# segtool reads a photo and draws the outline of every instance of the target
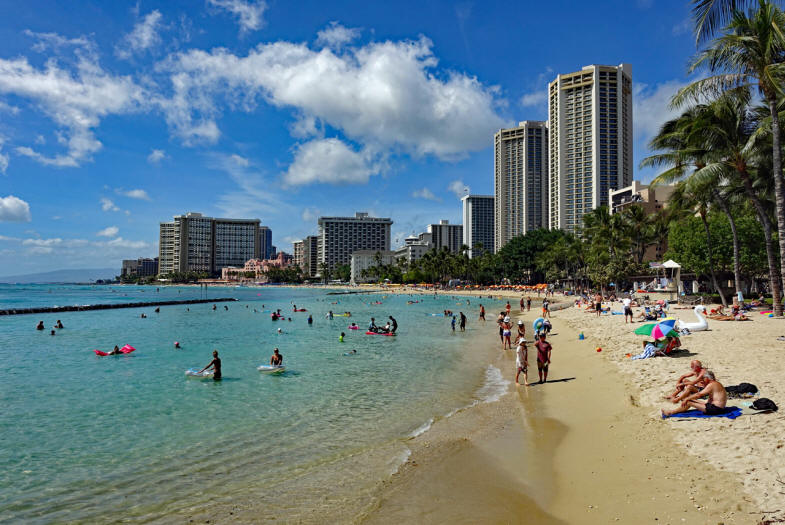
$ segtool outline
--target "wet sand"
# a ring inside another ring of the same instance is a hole
[[[410,441],[412,454],[403,469],[380,491],[378,504],[357,520],[366,523],[603,523],[756,523],[760,518],[750,504],[738,476],[719,470],[691,455],[676,443],[673,430],[651,415],[651,410],[640,406],[635,388],[597,353],[589,341],[578,341],[578,332],[558,320],[563,313],[555,312],[552,316],[556,334],[549,338],[554,347],[552,370],[547,384],[515,387],[497,403],[482,404],[435,423],[430,431]],[[488,322],[487,346],[490,357],[507,379],[513,381],[515,360],[511,351],[502,352],[493,322]],[[529,363],[530,379],[536,380],[536,362],[530,349]],[[536,316],[533,311],[524,317],[530,322]]]

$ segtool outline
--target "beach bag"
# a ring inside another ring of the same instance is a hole
[[[777,411],[778,407],[773,401],[767,398],[760,398],[753,402],[751,406],[753,409],[763,411]]]
[[[741,383],[738,385],[734,385],[726,387],[726,391],[730,397],[744,397],[756,394],[758,392],[758,388],[754,384],[746,383]]]

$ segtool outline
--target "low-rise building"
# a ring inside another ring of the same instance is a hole
[[[221,275],[222,279],[226,281],[236,281],[240,282],[244,281],[267,282],[266,273],[272,268],[286,268],[292,265],[292,256],[284,252],[279,252],[274,259],[251,259],[245,262],[244,267],[223,267]]]
[[[351,280],[352,284],[376,281],[376,277],[368,276],[364,271],[376,266],[380,263],[386,265],[396,264],[396,252],[386,250],[382,251],[378,250],[360,250],[352,253],[350,266],[351,268]],[[380,260],[376,259],[378,254]]]
[[[156,258],[140,258],[132,260],[122,260],[121,277],[125,278],[136,277],[145,277],[157,275],[158,272],[159,260],[156,256]]]
[[[419,237],[413,235],[405,239],[405,244],[401,247],[395,250],[395,257],[397,261],[403,261],[410,267],[426,253],[431,250],[431,234],[427,233],[422,233]]]
[[[647,215],[652,215],[666,208],[668,200],[676,187],[672,185],[659,185],[654,187],[643,184],[639,181],[633,181],[631,185],[617,190],[609,190],[609,214],[620,213],[630,206],[637,205],[641,206]],[[661,243],[652,245],[647,248],[644,257],[644,261],[660,261],[667,249],[667,240]]]

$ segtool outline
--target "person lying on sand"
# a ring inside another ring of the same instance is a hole
[[[707,415],[719,415],[725,413],[727,398],[727,393],[722,384],[717,381],[712,371],[706,370],[704,376],[707,382],[705,387],[698,392],[684,398],[679,408],[668,411],[662,410],[662,417],[664,418],[693,409],[697,409]],[[708,396],[707,401],[701,401],[698,399]]]
[[[707,370],[698,359],[690,362],[690,371],[684,374],[677,379],[676,390],[671,394],[665,398],[671,400],[675,403],[681,402],[686,397],[697,392],[705,386],[706,382],[704,377]]]

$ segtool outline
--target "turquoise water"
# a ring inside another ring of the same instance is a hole
[[[459,305],[453,297],[425,297],[420,304],[407,305],[409,297],[373,295],[328,296],[321,290],[261,288],[215,289],[130,287],[0,286],[0,308],[231,296],[239,302],[198,305],[142,308],[0,317],[0,428],[0,521],[47,522],[75,521],[154,520],[202,510],[243,493],[263,497],[274,486],[280,495],[300,498],[294,508],[274,510],[279,516],[324,504],[316,495],[327,485],[349,477],[366,487],[388,474],[406,457],[405,437],[427,427],[428,421],[494,392],[487,382],[488,366],[462,345],[472,336],[479,300]],[[184,370],[207,365],[215,348],[221,353],[224,381],[217,382],[185,378]],[[364,329],[372,315],[380,322],[392,313],[399,322],[399,337],[365,336]],[[468,333],[451,332],[448,318],[426,315],[446,309],[463,310],[469,318]],[[267,363],[274,347],[280,348],[287,370],[282,374],[259,374],[255,366]],[[91,349],[106,350],[129,343],[138,350],[127,356],[96,357]],[[272,322],[266,310],[280,308],[292,321]],[[325,319],[328,310],[353,312],[353,318]],[[50,337],[49,329],[59,317],[66,327]],[[308,309],[308,313],[291,313],[292,303]],[[501,303],[483,299],[490,313]],[[47,331],[33,330],[38,320],[44,320]],[[347,330],[350,320],[363,327],[358,331]],[[346,342],[337,342],[340,331],[346,332]],[[305,322],[310,312],[315,319],[312,327]],[[355,348],[358,355],[342,355]],[[172,348],[176,339],[183,349]]]

